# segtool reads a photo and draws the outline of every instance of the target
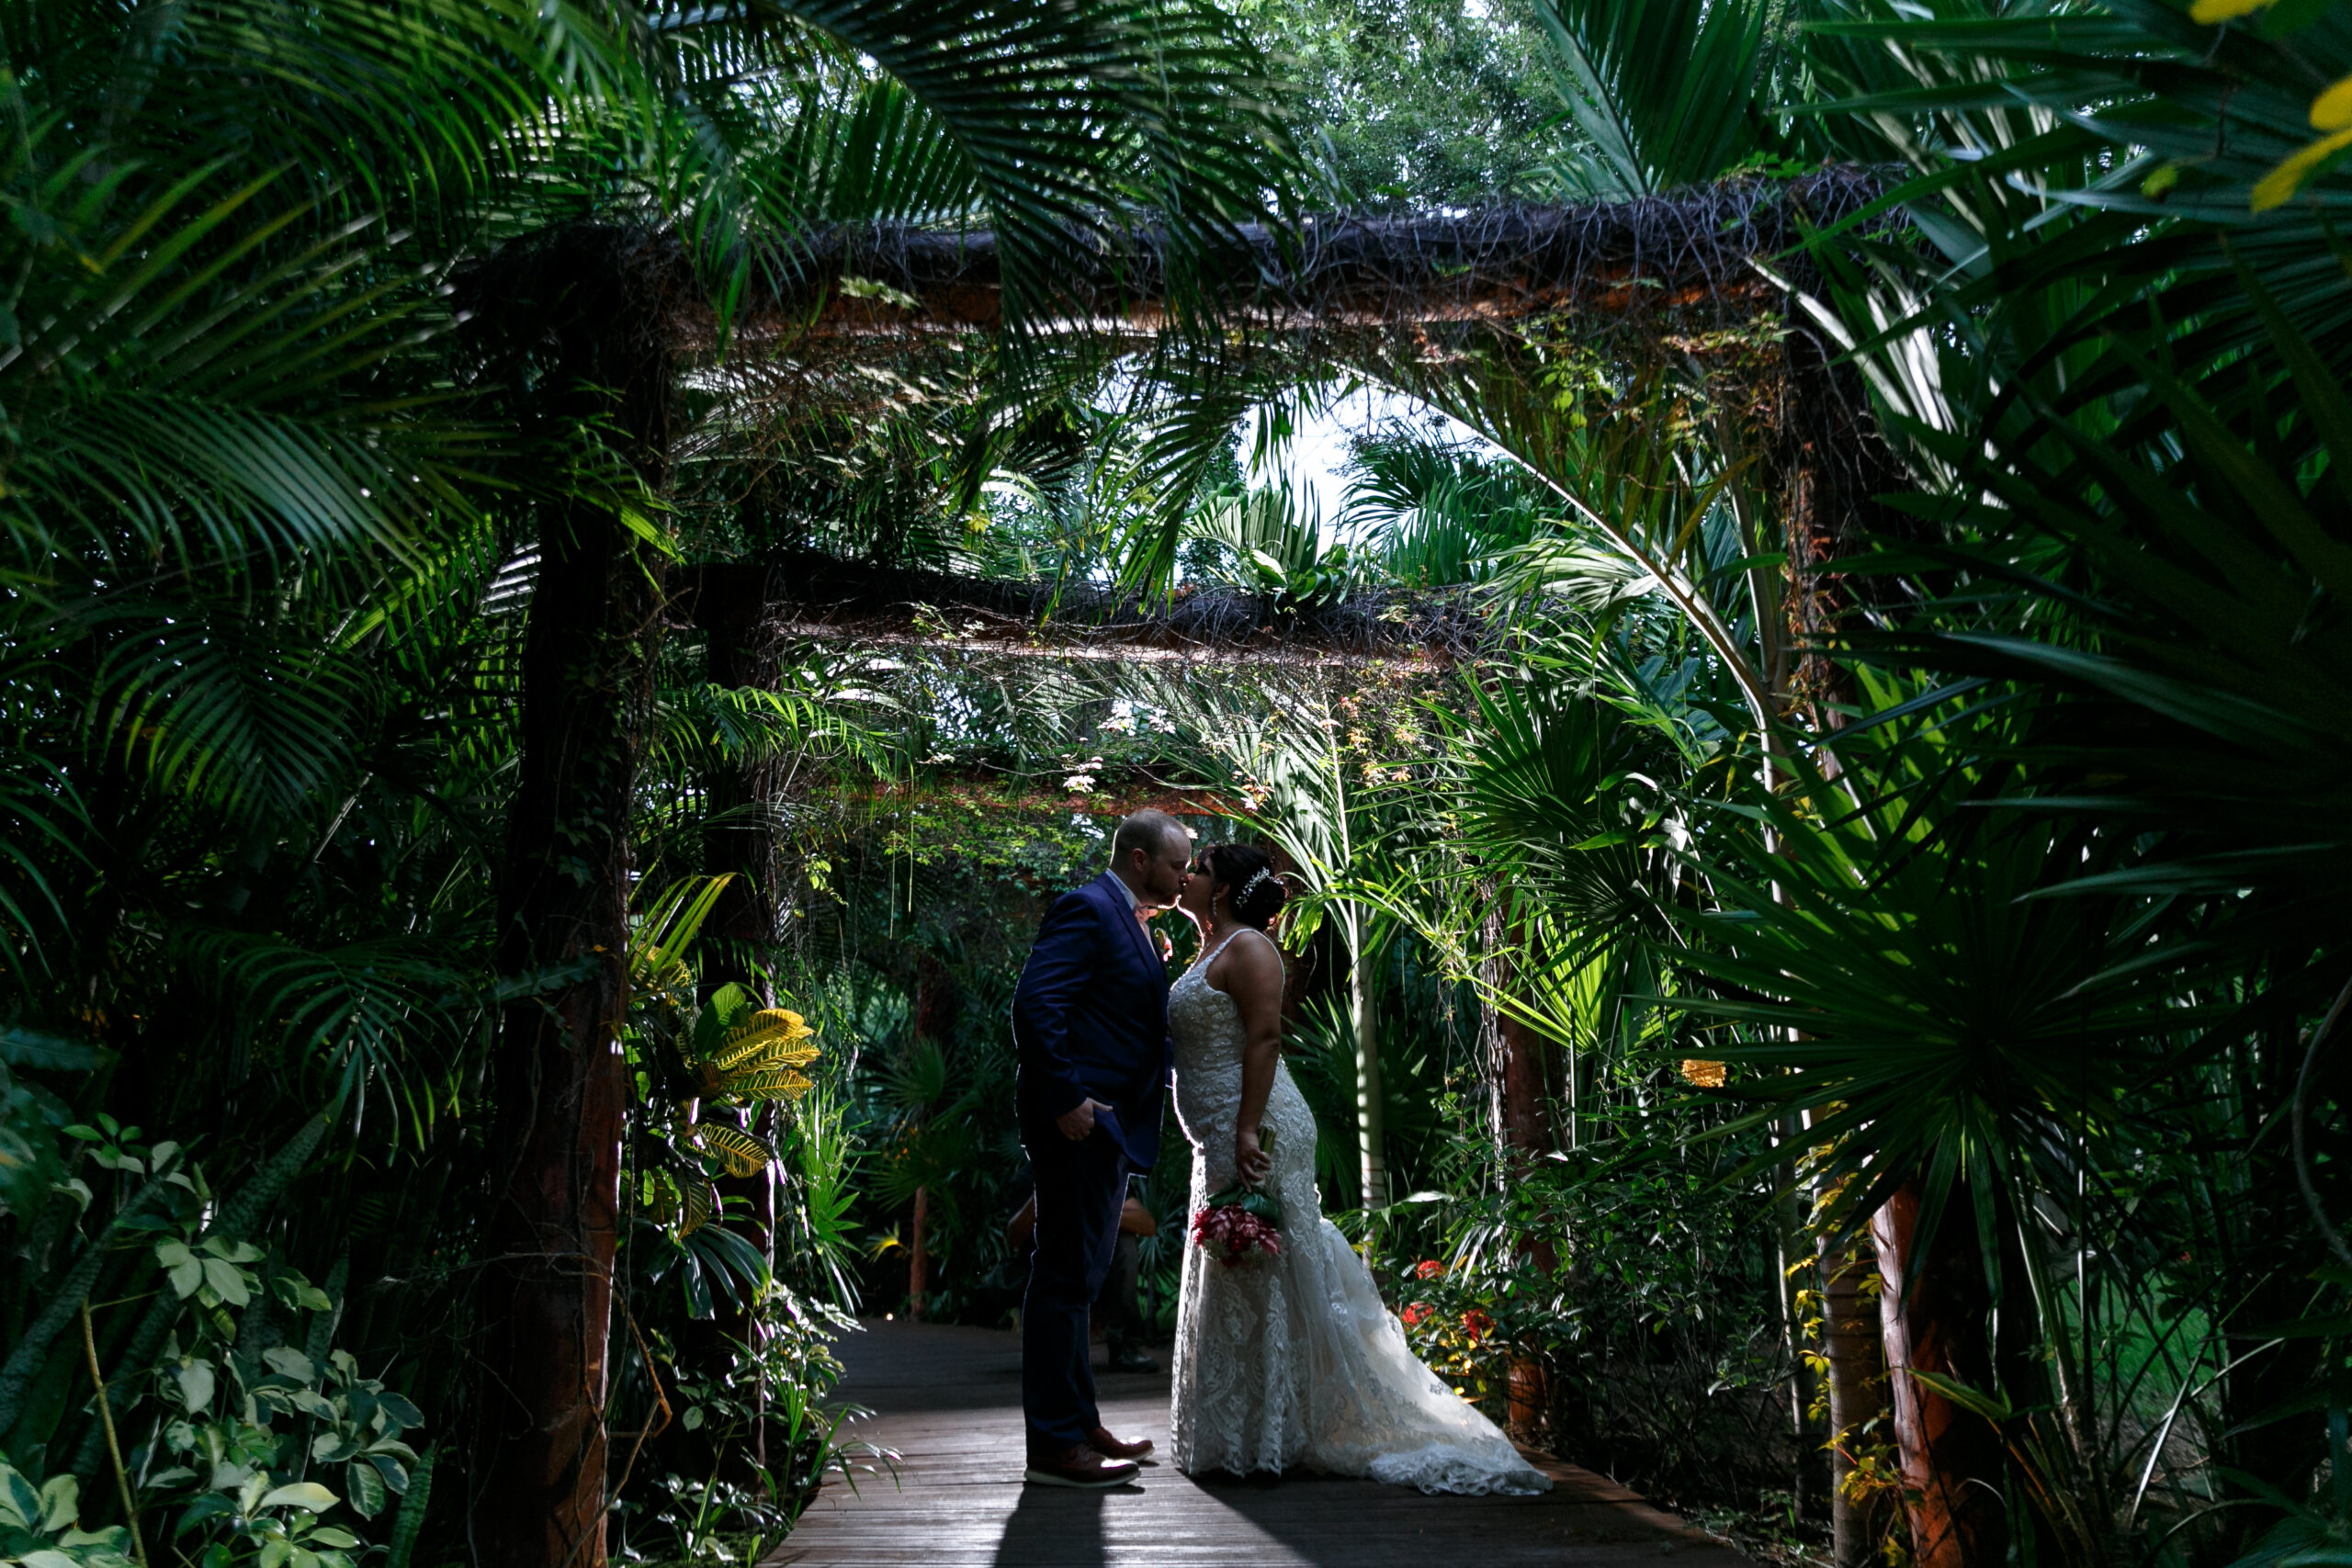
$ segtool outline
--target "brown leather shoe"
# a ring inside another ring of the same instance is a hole
[[[1031,1483],[1082,1489],[1106,1489],[1135,1481],[1139,1468],[1133,1461],[1107,1460],[1085,1445],[1076,1445],[1056,1456],[1031,1459],[1025,1472],[1025,1480]]]
[[[1118,1439],[1106,1428],[1098,1427],[1090,1433],[1087,1445],[1093,1452],[1109,1460],[1121,1461],[1140,1460],[1153,1451],[1154,1443],[1148,1438],[1128,1442]]]

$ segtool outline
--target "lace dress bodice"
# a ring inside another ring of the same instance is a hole
[[[1485,1416],[1450,1390],[1412,1352],[1361,1258],[1322,1213],[1314,1175],[1317,1124],[1285,1065],[1278,1063],[1261,1128],[1272,1129],[1272,1169],[1261,1185],[1283,1208],[1283,1254],[1272,1262],[1228,1268],[1185,1240],[1176,1344],[1171,1431],[1175,1462],[1182,1471],[1277,1472],[1296,1466],[1416,1486],[1424,1491],[1538,1493],[1550,1484]],[[1213,949],[1173,984],[1167,1007],[1176,1064],[1175,1107],[1194,1155],[1188,1217],[1237,1179],[1234,1145],[1242,1089],[1245,1035],[1237,1002],[1206,982]]]

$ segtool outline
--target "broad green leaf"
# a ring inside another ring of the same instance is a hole
[[[0,1461],[0,1519],[24,1529],[31,1529],[41,1515],[40,1494],[17,1471]]]
[[[69,1472],[51,1477],[43,1485],[40,1492],[41,1521],[40,1528],[45,1532],[54,1534],[74,1525],[78,1516],[78,1478]]]
[[[226,1303],[241,1307],[248,1304],[250,1298],[243,1271],[229,1261],[216,1258],[207,1258],[200,1260],[205,1283]]]
[[[201,1414],[209,1408],[216,1388],[215,1375],[211,1366],[203,1360],[188,1359],[174,1368],[174,1376],[178,1384],[185,1405],[191,1414]]]
[[[308,1357],[300,1351],[288,1347],[278,1347],[264,1351],[264,1359],[274,1371],[306,1384],[315,1381],[317,1371]]]
[[[259,1506],[264,1508],[297,1506],[316,1514],[336,1506],[337,1499],[334,1494],[317,1483],[305,1481],[276,1488],[261,1498]]]
[[[387,1495],[386,1483],[372,1463],[364,1461],[345,1465],[345,1473],[350,1506],[363,1517],[373,1518],[382,1510]]]

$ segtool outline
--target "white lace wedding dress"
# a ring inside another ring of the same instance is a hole
[[[1280,1258],[1228,1269],[1185,1238],[1175,1348],[1171,1426],[1174,1463],[1183,1472],[1277,1472],[1298,1467],[1418,1487],[1425,1492],[1532,1494],[1549,1489],[1550,1480],[1521,1459],[1499,1428],[1441,1382],[1412,1352],[1361,1258],[1322,1213],[1313,1169],[1317,1135],[1315,1120],[1285,1066],[1278,1066],[1263,1123],[1275,1129],[1272,1170],[1264,1186],[1283,1211]],[[1189,1215],[1235,1180],[1234,1143],[1242,1081],[1243,1032],[1237,1004],[1204,980],[1209,953],[1170,987],[1168,1011],[1176,1060],[1175,1105],[1194,1153]]]

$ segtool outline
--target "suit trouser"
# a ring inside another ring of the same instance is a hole
[[[1083,1142],[1071,1143],[1050,1126],[1026,1139],[1037,1186],[1035,1245],[1023,1311],[1023,1396],[1029,1450],[1035,1456],[1051,1456],[1083,1443],[1101,1421],[1096,1403],[1089,1341],[1090,1314],[1110,1270],[1129,1168],[1125,1152],[1101,1127]]]
[[[1114,1250],[1103,1289],[1093,1306],[1094,1318],[1104,1325],[1106,1340],[1114,1357],[1136,1347],[1144,1336],[1137,1299],[1140,1271],[1139,1243],[1137,1237],[1121,1229],[1114,1235]]]

